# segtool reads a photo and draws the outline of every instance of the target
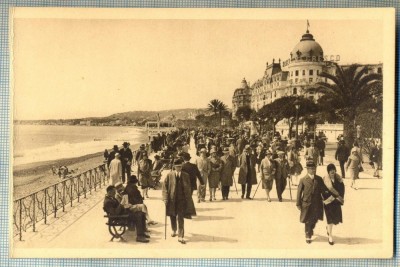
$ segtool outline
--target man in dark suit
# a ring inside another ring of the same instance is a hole
[[[238,183],[241,184],[242,189],[242,193],[241,197],[243,200],[245,192],[246,194],[246,199],[247,199],[251,200],[250,193],[251,193],[252,185],[256,185],[257,183],[256,170],[255,168],[256,164],[256,159],[255,155],[251,153],[251,150],[250,145],[246,145],[242,153],[239,158],[239,174]],[[247,191],[246,188],[246,184],[247,186]]]
[[[191,160],[190,154],[185,152],[183,152],[178,155],[184,160],[184,162],[182,166],[182,171],[187,173],[188,174],[189,174],[191,185],[192,195],[194,190],[197,190],[197,184],[196,177],[199,181],[201,186],[205,185],[204,184],[203,179],[197,166],[196,164],[190,163],[190,158]]]
[[[130,177],[131,173],[131,167],[133,156],[131,149],[129,147],[130,144],[128,142],[124,142],[123,144],[123,148],[119,151],[120,156],[121,154],[122,173],[122,182],[125,183],[126,179]],[[127,177],[125,175],[126,173]]]
[[[191,219],[191,215],[196,215],[196,212],[192,197],[191,183],[189,175],[185,172],[182,171],[182,160],[178,158],[174,162],[175,170],[170,172],[165,179],[163,185],[162,194],[163,200],[166,205],[166,215],[170,216],[172,231],[174,232],[170,235],[175,238],[177,229],[178,229],[178,241],[183,244],[187,243],[184,239],[184,218]]]
[[[136,241],[138,242],[147,243],[150,241],[145,238],[149,238],[149,236],[145,234],[145,223],[144,225],[145,220],[143,212],[134,212],[128,209],[124,208],[120,203],[115,197],[116,193],[116,188],[111,185],[106,188],[107,193],[104,200],[103,206],[103,210],[109,215],[122,215],[129,214],[128,222],[129,220],[129,229],[136,225],[136,232],[137,236]]]
[[[313,230],[318,220],[323,220],[323,202],[321,194],[327,189],[321,177],[316,174],[316,165],[312,159],[307,162],[306,166],[307,168],[307,175],[300,180],[298,187],[297,199],[296,204],[297,208],[301,211],[300,218],[300,222],[305,223],[305,229],[306,241],[309,245],[311,243],[311,239],[313,235]]]

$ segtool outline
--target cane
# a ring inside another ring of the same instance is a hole
[[[165,239],[166,241],[166,237],[167,225],[167,204],[165,204]]]
[[[290,176],[287,177],[289,181],[289,185],[290,197],[292,201],[292,196],[291,187]]]
[[[255,193],[254,192],[253,198],[253,200],[255,196],[260,184],[262,180],[261,178],[257,186]]]

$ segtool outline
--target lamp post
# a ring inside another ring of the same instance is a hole
[[[295,136],[297,141],[298,139],[298,114],[300,106],[300,102],[297,98],[296,101],[294,103],[296,110],[296,134]]]

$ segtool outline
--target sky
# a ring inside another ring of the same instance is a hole
[[[107,116],[115,113],[138,110],[161,110],[183,108],[205,108],[211,99],[219,99],[231,108],[233,91],[239,87],[243,78],[252,83],[262,77],[267,62],[272,63],[273,58],[287,61],[290,53],[306,30],[307,20],[242,20],[168,19],[63,19],[19,18],[14,20],[13,37],[14,119],[20,120],[41,119],[63,119]],[[382,25],[381,20],[310,20],[310,32],[322,47],[325,55],[340,55],[341,64],[354,63],[378,63],[383,61]]]

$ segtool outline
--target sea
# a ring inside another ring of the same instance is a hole
[[[14,125],[13,148],[14,166],[30,163],[52,160],[77,157],[104,151],[106,149],[110,152],[114,144],[122,147],[122,142],[128,141],[132,146],[143,143],[149,142],[144,128],[129,126],[109,127],[111,126],[80,126],[58,125]]]

